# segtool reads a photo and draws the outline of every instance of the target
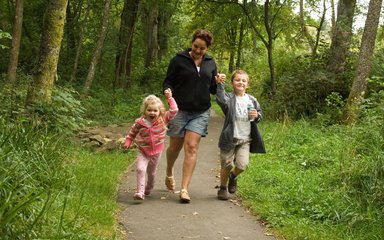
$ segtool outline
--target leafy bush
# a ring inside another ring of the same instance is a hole
[[[277,91],[275,95],[270,94],[271,88],[269,80],[265,83],[263,95],[267,97],[264,104],[273,111],[269,111],[275,115],[270,115],[274,119],[281,119],[288,116],[291,119],[296,120],[305,117],[314,118],[319,113],[326,114],[329,109],[326,103],[326,99],[333,93],[339,93],[343,100],[347,97],[353,76],[353,69],[349,66],[353,63],[347,63],[346,70],[341,76],[336,76],[328,72],[324,63],[326,62],[325,55],[320,55],[315,58],[307,56],[284,58],[284,62],[278,64],[283,67],[277,70],[276,78],[277,86]]]
[[[1,115],[10,121],[20,122],[24,122],[29,125],[30,124],[56,132],[69,133],[84,126],[86,122],[83,116],[85,111],[80,101],[76,98],[78,94],[76,91],[71,88],[56,86],[54,87],[52,95],[52,102],[48,105],[36,103],[26,107],[25,105],[25,101],[27,93],[27,84],[22,82],[17,87],[17,89],[4,89],[0,93],[0,97],[1,101],[0,106]],[[26,75],[25,78],[29,78]]]

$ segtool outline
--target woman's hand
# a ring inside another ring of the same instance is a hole
[[[216,83],[224,83],[226,80],[226,75],[222,73],[218,73],[215,77]]]
[[[171,97],[172,97],[172,92],[170,88],[169,88],[165,90],[164,89],[164,94],[167,99]]]

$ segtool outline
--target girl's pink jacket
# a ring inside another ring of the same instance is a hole
[[[164,116],[160,116],[157,120],[149,124],[144,120],[144,116],[137,118],[131,128],[127,136],[124,147],[129,148],[134,140],[136,139],[136,144],[139,150],[147,156],[151,156],[162,152],[164,148],[164,144],[166,136],[167,125],[169,121],[173,119],[177,113],[178,109],[177,104],[173,97],[167,99],[170,107],[169,110],[165,112]]]

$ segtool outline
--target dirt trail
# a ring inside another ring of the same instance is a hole
[[[216,176],[219,168],[219,152],[217,143],[224,119],[217,116],[212,116],[209,123],[208,136],[202,139],[200,146],[197,165],[192,180],[189,191],[192,200],[190,204],[183,204],[179,203],[178,193],[169,192],[164,185],[166,160],[164,152],[159,166],[154,192],[143,201],[133,201],[132,196],[135,189],[135,168],[133,164],[122,179],[118,194],[118,201],[120,208],[118,219],[123,239],[136,240],[153,240],[196,239],[212,240],[217,239],[244,240],[270,240],[274,239],[256,219],[237,203],[236,196],[233,195],[231,201],[223,201],[217,200],[217,191],[216,187],[219,183]],[[177,191],[181,180],[181,168],[183,157],[182,152],[175,163],[175,175]]]

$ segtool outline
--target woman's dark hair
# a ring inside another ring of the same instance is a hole
[[[192,42],[193,42],[198,38],[199,38],[205,41],[208,48],[213,42],[213,37],[212,33],[207,30],[203,29],[202,29],[195,31],[195,32],[192,37]]]

